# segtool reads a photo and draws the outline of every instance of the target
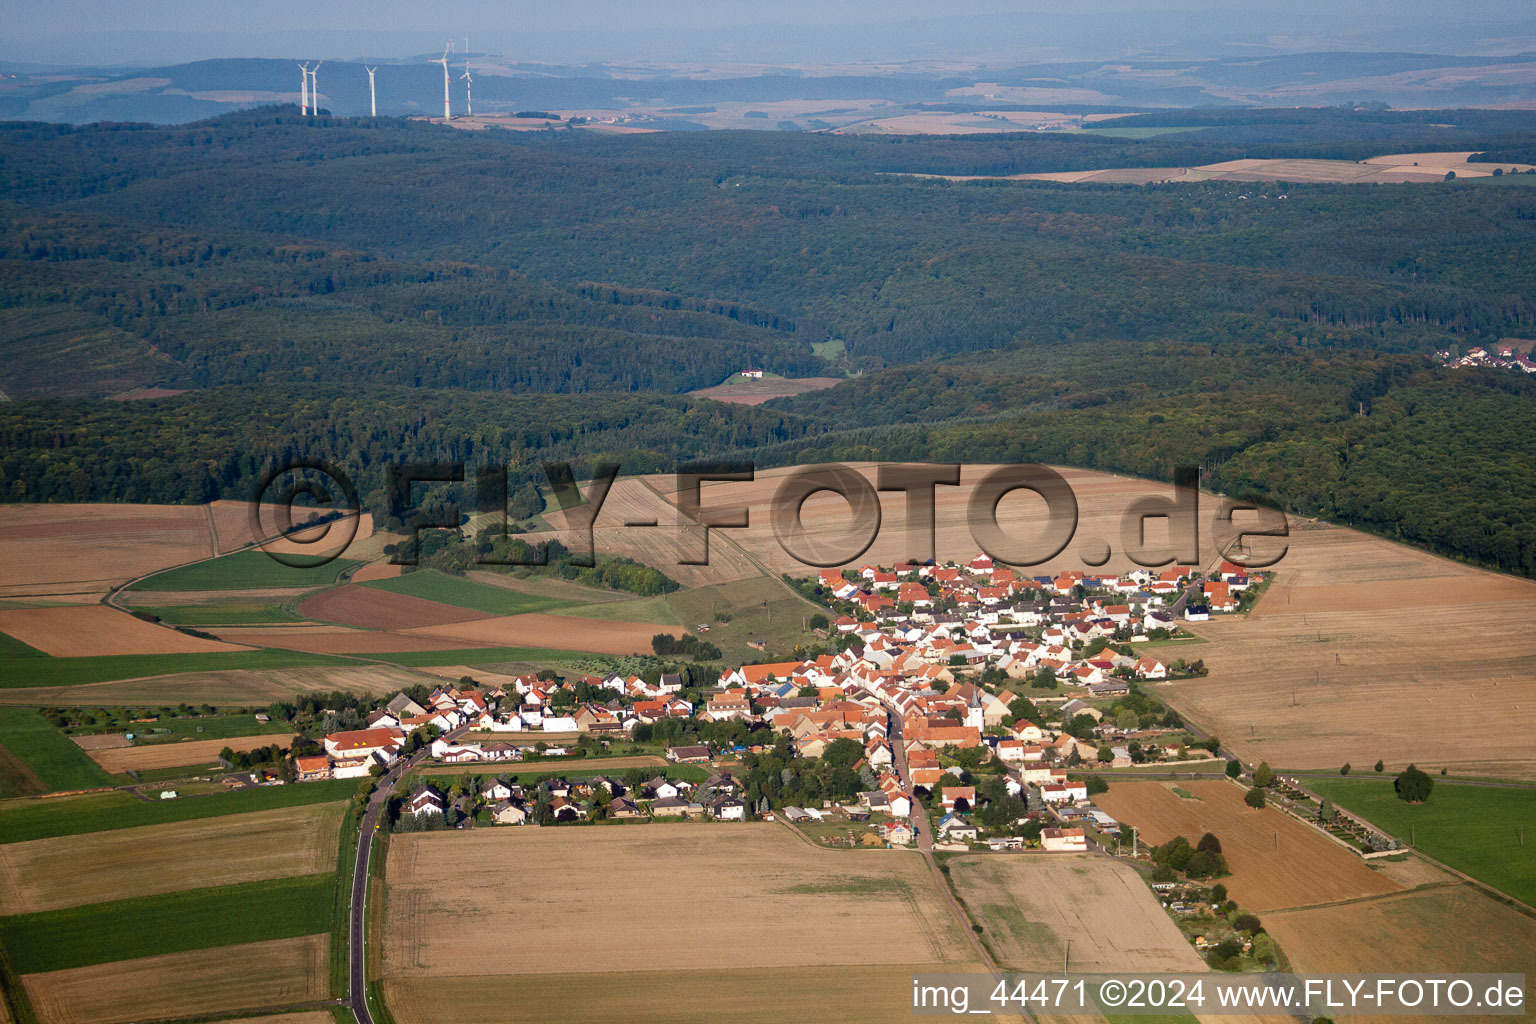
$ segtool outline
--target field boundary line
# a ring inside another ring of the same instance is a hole
[[[291,1012],[298,1012],[345,1005],[343,1000],[330,1000],[257,1006],[237,1009],[226,1012],[220,1011],[219,1019],[236,1020],[253,1016],[266,1016]],[[208,1014],[191,1014],[182,1016],[146,1019],[139,1024],[181,1024],[185,1022],[200,1022],[209,1020]]]
[[[1397,892],[1376,894],[1320,903],[1299,905],[1265,911],[1263,916],[1284,915],[1368,903],[1387,902],[1405,899],[1420,893],[1434,890],[1459,888],[1465,884],[1462,880],[1426,883],[1412,888]]]

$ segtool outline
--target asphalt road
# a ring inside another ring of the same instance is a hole
[[[1001,969],[973,929],[970,917],[956,899],[933,854],[934,837],[932,827],[925,812],[915,805],[911,819],[915,827],[917,849],[928,865],[935,885],[945,900],[967,938],[978,961],[995,975],[1001,975]],[[896,715],[888,713],[890,728],[887,740],[891,745],[898,775],[906,789],[913,790],[912,779],[901,730],[901,721]],[[1035,1019],[1027,1010],[1020,1008],[1017,1015],[1023,1020],[1031,1022]]]
[[[366,953],[366,900],[371,849],[380,818],[396,786],[405,773],[428,756],[429,748],[424,747],[408,758],[398,762],[384,775],[380,777],[363,816],[352,884],[350,903],[350,936],[349,947],[350,1005],[358,1024],[374,1024],[367,1004]],[[461,727],[444,735],[445,739],[454,740],[464,733],[468,727]]]

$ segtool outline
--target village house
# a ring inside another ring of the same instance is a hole
[[[1042,849],[1051,852],[1086,852],[1088,848],[1085,829],[1079,828],[1051,828],[1042,829],[1041,836]]]
[[[442,815],[446,808],[446,802],[441,793],[431,786],[422,786],[414,791],[404,807],[405,812],[417,817],[428,814],[435,814]]]

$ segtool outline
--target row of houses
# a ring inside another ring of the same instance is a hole
[[[446,795],[429,781],[417,785],[403,804],[400,816],[445,815],[451,806],[465,819],[472,819],[483,808],[491,822],[500,825],[537,825],[536,807],[542,800],[551,823],[583,821],[599,806],[605,817],[620,818],[707,817],[723,821],[744,821],[749,813],[738,783],[729,773],[720,773],[699,784],[658,774],[632,791],[620,780],[602,774],[573,781],[562,778],[547,779],[527,788],[505,777],[491,780],[476,797],[463,797],[453,806]]]

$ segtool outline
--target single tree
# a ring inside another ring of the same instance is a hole
[[[1247,793],[1244,799],[1248,806],[1256,809],[1265,807],[1266,802],[1264,790],[1254,785]]]
[[[1318,814],[1319,820],[1326,822],[1331,820],[1336,816],[1336,812],[1330,798],[1325,797],[1320,806]]]
[[[1226,901],[1228,894],[1227,889],[1224,884],[1219,883],[1211,888],[1211,901],[1219,904]]]
[[[1384,772],[1384,762],[1379,759],[1374,766],[1374,770],[1378,773]]]
[[[1260,788],[1266,788],[1272,784],[1274,779],[1273,772],[1267,762],[1261,762],[1254,772],[1254,785]]]
[[[1234,929],[1251,934],[1259,933],[1263,930],[1259,918],[1252,914],[1246,913],[1237,916],[1232,922]]]
[[[1235,759],[1228,761],[1226,765],[1226,775],[1230,778],[1237,778],[1241,776],[1243,769],[1241,762]]]
[[[1219,853],[1223,852],[1220,840],[1213,833],[1205,832],[1197,843],[1197,850]]]
[[[1347,762],[1340,768],[1340,774],[1346,776],[1350,773],[1351,769],[1351,765]]]
[[[1113,762],[1115,756],[1110,746],[1106,745],[1099,746],[1097,754],[1097,760],[1106,763]]]
[[[1428,799],[1434,783],[1432,778],[1414,765],[1411,765],[1394,780],[1394,788],[1399,798],[1410,803],[1421,803]]]

